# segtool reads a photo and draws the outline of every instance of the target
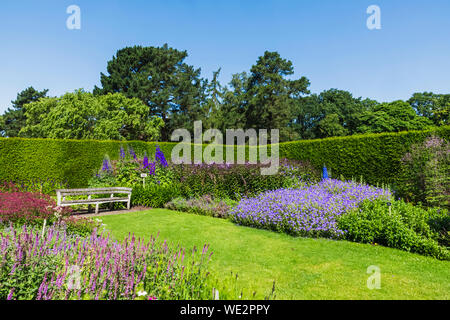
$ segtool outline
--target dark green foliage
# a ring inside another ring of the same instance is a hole
[[[313,94],[307,97],[299,99],[296,107],[294,127],[296,128],[301,138],[305,139],[324,138],[335,136],[345,136],[355,134],[359,123],[359,117],[371,106],[377,102],[369,100],[361,100],[361,98],[354,98],[350,92],[334,89],[329,89],[318,94]]]
[[[5,112],[3,116],[0,116],[0,136],[13,137],[18,137],[20,129],[25,126],[26,120],[27,118],[25,114],[26,109],[25,105],[32,102],[38,101],[39,99],[47,96],[48,89],[41,91],[36,91],[33,87],[29,87],[19,93],[18,94],[16,100],[12,101],[12,108],[10,108]]]
[[[439,126],[444,125],[450,124],[449,120],[450,114],[450,94],[437,94],[430,92],[425,92],[423,93],[414,93],[412,97],[407,101],[414,109],[418,115],[425,117],[431,120],[434,124]]]
[[[376,200],[374,201],[365,201],[356,209],[350,213],[340,216],[338,220],[338,225],[340,229],[346,231],[345,236],[347,240],[364,243],[378,244],[386,246],[431,256],[441,259],[450,260],[450,253],[446,248],[449,242],[449,236],[448,231],[450,227],[449,213],[445,210],[433,209],[429,209],[425,210],[402,201],[392,201],[391,213],[385,200]]]
[[[266,51],[251,68],[249,73],[245,72],[234,74],[228,88],[214,87],[219,89],[221,101],[220,105],[215,102],[216,110],[211,115],[211,125],[222,130],[234,128],[257,129],[280,129],[280,141],[292,140],[298,136],[290,125],[293,118],[298,98],[309,93],[310,82],[305,76],[293,81],[287,77],[293,76],[294,70],[292,62],[281,57],[279,53]],[[216,95],[210,93],[208,100],[215,99]]]
[[[144,47],[140,46],[128,47],[118,50],[115,56],[108,62],[107,69],[108,74],[101,73],[101,80],[102,88],[94,88],[94,94],[102,94],[119,92],[130,98],[139,98],[148,108],[148,114],[162,119],[165,125],[162,131],[162,141],[168,141],[171,133],[174,129],[182,127],[188,129],[192,129],[194,121],[198,119],[201,113],[201,100],[203,96],[204,84],[200,76],[200,69],[196,69],[184,62],[188,52],[170,48],[166,44],[161,47]]]

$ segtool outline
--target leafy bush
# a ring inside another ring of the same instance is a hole
[[[131,202],[133,206],[141,206],[157,208],[163,208],[165,204],[172,200],[172,199],[180,196],[180,186],[174,183],[174,184],[157,185],[151,184],[145,186],[139,185],[134,186],[131,198]]]
[[[54,300],[63,299],[176,299],[180,300],[191,299],[213,299],[213,288],[219,289],[222,298],[236,299],[237,295],[226,296],[231,292],[208,273],[207,265],[212,254],[206,245],[200,251],[195,247],[191,250],[170,246],[154,237],[146,242],[131,235],[123,242],[113,241],[109,235],[98,235],[94,233],[89,237],[70,236],[65,231],[51,227],[42,238],[40,230],[24,226],[20,229],[8,228],[0,232],[0,242],[2,246],[0,253],[0,299]]]
[[[95,222],[89,219],[70,217],[71,212],[70,208],[57,207],[55,201],[49,196],[38,193],[26,192],[0,192],[0,225],[8,225],[13,224],[17,226],[24,225],[42,227],[45,221],[45,225],[57,225],[66,228],[69,232],[84,235],[92,233],[93,229],[97,226]]]
[[[364,200],[368,199],[387,198],[391,196],[389,191],[351,182],[344,182],[337,180],[327,179],[317,184],[300,189],[283,189],[265,192],[254,198],[243,198],[236,207],[232,209],[230,215],[233,221],[238,224],[256,227],[303,236],[338,238],[343,237],[344,231],[337,224],[337,217],[345,214]]]
[[[165,204],[165,207],[169,209],[203,215],[221,218],[227,218],[230,210],[233,205],[237,204],[237,202],[232,200],[219,200],[215,199],[209,195],[205,195],[200,198],[196,199],[192,199],[176,198],[169,202]]]
[[[411,148],[410,152],[406,153],[402,159],[404,167],[403,183],[398,186],[399,195],[416,203],[421,203],[430,206],[440,206],[450,209],[450,143],[436,136],[433,136],[426,139],[424,143],[418,144],[414,144]]]
[[[338,218],[338,225],[340,229],[345,230],[345,237],[347,240],[364,243],[378,244],[399,249],[418,253],[435,257],[441,259],[450,259],[449,251],[444,247],[449,245],[450,216],[446,210],[432,209],[425,210],[402,201],[396,201],[392,202],[391,213],[389,207],[385,200],[378,199],[374,201],[365,201],[361,203],[359,207],[353,210],[349,213]]]
[[[300,185],[301,180],[305,183],[317,180],[319,175],[318,172],[307,163],[295,161],[283,160],[280,164],[280,168],[277,174],[273,175],[261,175],[262,164],[248,164],[243,165],[221,164],[199,164],[189,165],[185,164],[175,165],[171,167],[174,172],[175,178],[179,180],[182,186],[182,195],[186,198],[196,198],[206,195],[211,195],[217,198],[227,198],[235,200],[239,200],[242,196],[252,196],[268,190],[275,190],[281,188],[286,188]]]

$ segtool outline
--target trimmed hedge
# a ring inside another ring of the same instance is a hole
[[[338,178],[342,175],[347,179],[353,178],[358,179],[362,176],[365,182],[372,184],[383,183],[395,184],[400,182],[400,178],[402,170],[401,159],[413,144],[422,142],[429,136],[434,134],[439,136],[446,140],[449,140],[450,134],[450,126],[445,126],[433,130],[375,134],[357,135],[346,137],[339,137],[316,140],[309,140],[280,143],[280,156],[290,159],[301,160],[308,160],[314,167],[319,168],[325,165],[330,169],[333,177]]]
[[[74,140],[7,138],[0,138],[0,180],[13,181],[36,179],[50,179],[63,182],[67,181],[70,187],[86,187],[89,179],[100,167],[105,154],[112,159],[118,159],[120,147],[130,145],[139,154],[146,152],[149,156],[154,154],[156,144],[160,145],[162,151],[170,158],[171,149],[178,143],[169,142]],[[316,168],[321,168],[324,164],[330,169],[334,178],[342,175],[346,178],[358,178],[362,176],[366,182],[374,184],[379,183],[394,183],[398,181],[398,174],[401,169],[400,159],[408,150],[411,145],[423,141],[428,135],[437,134],[448,141],[450,134],[450,125],[433,130],[363,135],[317,140],[308,140],[280,143],[280,157],[291,159],[311,162]]]
[[[13,181],[20,181],[34,179],[50,179],[63,182],[66,181],[70,187],[86,187],[88,180],[100,169],[105,153],[112,159],[119,158],[120,146],[126,148],[128,144],[138,153],[143,153],[145,150],[149,155],[155,152],[155,143],[149,143],[141,141],[132,141],[128,142],[116,141],[74,140],[44,139],[0,138],[0,180]],[[163,152],[170,152],[173,144],[159,143]]]

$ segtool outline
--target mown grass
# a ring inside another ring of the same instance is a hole
[[[239,275],[239,285],[245,288],[244,297],[251,298],[253,290],[257,292],[256,298],[261,298],[270,293],[274,279],[276,281],[276,299],[450,299],[450,262],[435,259],[384,247],[323,239],[298,238],[273,232],[238,226],[226,220],[161,209],[101,217],[108,231],[117,238],[121,239],[132,233],[139,237],[147,238],[152,234],[160,233],[160,239],[167,239],[169,243],[179,244],[187,248],[208,244],[214,253],[210,265],[211,269],[221,277],[227,278],[231,271]],[[367,268],[372,265],[378,266],[381,270],[381,289],[367,289]]]

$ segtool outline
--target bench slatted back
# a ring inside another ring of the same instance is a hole
[[[65,201],[67,196],[76,196],[87,195],[90,200],[92,195],[101,194],[110,194],[111,199],[116,194],[128,194],[128,200],[130,200],[132,189],[124,187],[112,187],[110,188],[95,188],[73,189],[56,189],[57,197],[57,201],[58,205]]]
[[[71,196],[84,195],[105,194],[114,194],[112,193],[121,194],[131,194],[132,190],[131,188],[119,187],[115,187],[111,188],[99,188],[77,189],[60,189],[56,190],[57,194],[59,194],[62,196]]]

